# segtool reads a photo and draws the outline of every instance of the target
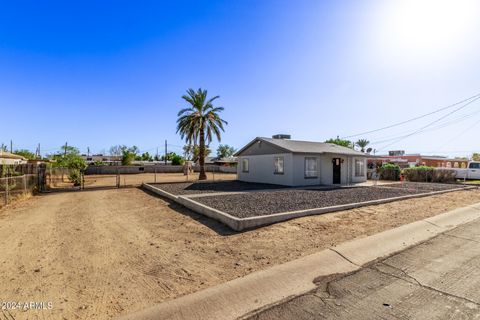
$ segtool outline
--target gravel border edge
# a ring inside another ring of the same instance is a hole
[[[446,190],[433,191],[424,193],[401,196],[340,205],[334,206],[301,210],[285,212],[259,216],[243,218],[238,218],[227,213],[205,205],[194,200],[186,196],[176,196],[156,187],[143,183],[142,187],[154,193],[168,198],[198,213],[219,221],[236,231],[241,231],[258,227],[292,219],[306,216],[351,209],[365,206],[382,204],[396,201],[429,196],[457,191],[475,189],[475,186],[464,187]]]

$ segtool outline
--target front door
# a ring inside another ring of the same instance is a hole
[[[333,184],[340,184],[341,182],[341,159],[339,158],[334,158],[332,159],[333,169]]]

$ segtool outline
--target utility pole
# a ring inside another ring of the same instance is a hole
[[[87,148],[87,156],[88,158],[90,154],[90,150],[88,146]]]
[[[66,141],[65,145],[64,150],[65,148],[64,152],[64,156],[68,155],[67,154],[67,150],[68,144]]]
[[[38,158],[41,158],[41,154],[40,143],[38,143]]]
[[[14,141],[10,140],[10,153],[13,153],[13,142]]]
[[[159,156],[158,150],[158,146],[156,149],[156,158],[157,162],[159,159],[158,154]]]
[[[164,159],[165,161],[165,165],[167,165],[167,140],[165,140],[165,155]]]

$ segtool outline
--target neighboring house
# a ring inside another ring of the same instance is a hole
[[[229,157],[223,158],[213,157],[207,156],[209,157],[205,157],[204,165],[209,165],[228,166],[236,166],[237,164],[237,158],[235,157]],[[199,162],[198,159],[196,163],[198,166]]]
[[[89,155],[81,154],[82,158],[88,163],[86,164],[93,164],[96,162],[102,162],[106,164],[113,165],[117,165],[121,164],[122,158],[122,156],[115,156],[99,154]]]
[[[27,163],[27,159],[22,156],[10,153],[11,152],[1,151],[0,149],[0,165],[16,165],[23,164]]]
[[[280,135],[280,138],[267,138],[257,137],[235,154],[238,160],[237,172],[239,181],[276,184],[290,186],[346,184],[363,182],[367,180],[366,159],[367,155],[361,152],[334,144],[317,142],[289,140]]]
[[[233,167],[237,166],[237,162],[238,162],[236,157],[225,157],[223,158],[215,158],[213,161],[215,165],[224,166],[228,166]]]
[[[392,150],[388,155],[370,156],[369,163],[378,162],[378,159],[382,159],[382,163],[393,162],[397,162],[400,160],[402,160],[408,164],[404,167],[425,166],[448,168],[466,168],[468,161],[467,159],[454,159],[446,157],[440,156],[427,156],[419,154],[405,154],[405,151],[401,154],[396,155],[392,155]]]

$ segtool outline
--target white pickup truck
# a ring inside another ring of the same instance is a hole
[[[456,178],[459,179],[480,179],[480,161],[469,161],[468,164],[467,168],[463,169],[457,168],[448,168],[456,171]]]

